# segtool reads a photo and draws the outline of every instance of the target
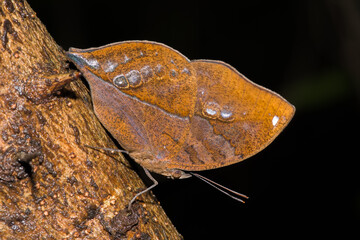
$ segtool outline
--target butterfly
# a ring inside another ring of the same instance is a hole
[[[83,49],[70,48],[67,55],[81,72],[90,85],[95,114],[103,125],[138,164],[150,171],[172,178],[180,179],[192,176],[187,171],[199,171],[222,167],[242,161],[257,153],[270,144],[289,123],[295,112],[295,107],[278,94],[252,82],[231,66],[221,61],[207,60],[190,60],[177,51],[163,44],[149,41],[124,41],[95,48]]]

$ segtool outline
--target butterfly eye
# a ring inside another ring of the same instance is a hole
[[[181,171],[180,170],[176,170],[172,173],[172,177],[176,179],[179,179],[181,176]]]

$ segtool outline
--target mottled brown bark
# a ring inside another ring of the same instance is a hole
[[[18,0],[0,0],[0,239],[178,239],[182,238],[151,194],[147,193],[141,196],[133,206],[133,212],[128,212],[125,207],[134,195],[145,187],[136,174],[122,157],[111,157],[103,153],[84,147],[83,145],[115,147],[92,112],[89,93],[80,80],[74,80],[77,76],[68,69],[64,52],[53,40],[27,2]]]

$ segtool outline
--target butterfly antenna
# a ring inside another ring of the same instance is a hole
[[[190,174],[196,177],[210,185],[221,192],[230,197],[242,203],[246,203],[241,199],[230,194],[231,193],[235,195],[239,196],[243,198],[248,199],[249,197],[243,194],[239,193],[224,186],[209,179],[203,176],[196,173],[190,172]],[[229,192],[226,192],[227,191]]]

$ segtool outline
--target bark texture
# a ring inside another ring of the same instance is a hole
[[[145,188],[138,176],[129,166],[125,159],[120,156],[115,158],[82,145],[86,144],[92,146],[115,147],[93,113],[88,91],[79,79],[77,73],[69,70],[63,50],[53,40],[26,1],[18,0],[0,0],[0,239],[182,239],[151,193],[143,194],[135,203],[131,212],[126,211],[127,204],[135,194]]]

